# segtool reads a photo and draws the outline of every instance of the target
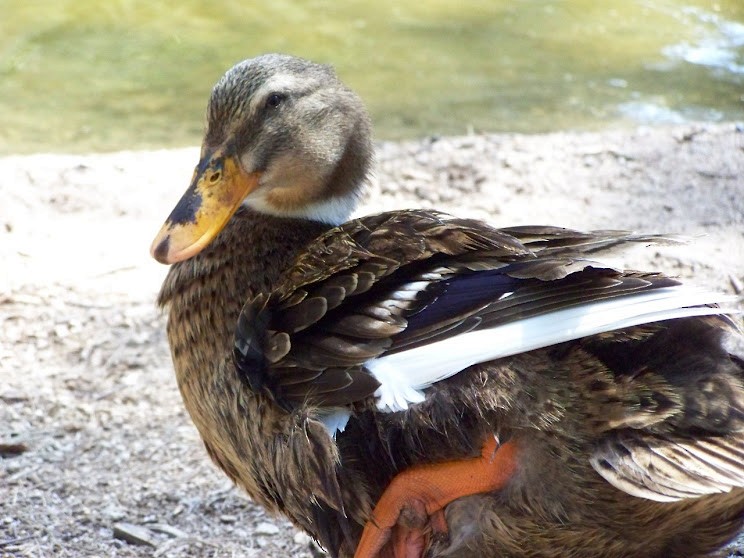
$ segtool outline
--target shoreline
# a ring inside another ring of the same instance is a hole
[[[554,132],[546,134],[485,134],[377,143],[377,156],[368,194],[355,214],[410,207],[432,207],[460,215],[487,220],[497,226],[548,224],[580,229],[618,229],[688,235],[695,241],[681,249],[665,250],[664,268],[671,266],[670,272],[716,284],[744,282],[744,237],[736,232],[744,228],[744,126],[731,122],[722,124],[696,124],[584,132]],[[154,269],[147,252],[151,238],[187,185],[198,158],[198,147],[82,155],[60,154],[13,155],[0,158],[0,189],[7,195],[0,225],[5,242],[0,243],[0,257],[11,263],[0,276],[0,288],[9,288],[43,276],[45,281],[72,283],[85,276],[125,267]],[[113,240],[108,245],[96,241],[95,230]],[[82,249],[79,257],[70,253],[70,246]]]

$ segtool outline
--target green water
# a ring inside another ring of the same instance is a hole
[[[561,129],[591,129],[621,123],[659,123],[689,120],[744,120],[744,1],[608,0],[392,0],[360,1],[310,0],[305,2],[229,0],[211,3],[194,0],[154,2],[123,0],[0,1],[0,153],[48,151],[80,152],[192,145],[200,142],[205,104],[213,82],[234,62],[263,52],[280,51],[334,64],[345,81],[362,94],[371,109],[379,138],[397,138],[439,134],[458,134],[473,130],[531,132]]]

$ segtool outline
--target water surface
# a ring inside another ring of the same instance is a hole
[[[435,134],[462,134],[469,130],[535,132],[563,129],[593,129],[619,124],[684,122],[690,120],[744,120],[744,3],[740,0],[601,0],[434,0],[266,1],[226,0],[210,3],[194,0],[151,2],[130,0],[0,1],[0,153],[47,151],[77,152],[193,145],[200,141],[205,103],[213,82],[230,66],[243,58],[270,51],[286,52],[333,64],[346,82],[361,93],[370,107],[379,138],[401,138]]]

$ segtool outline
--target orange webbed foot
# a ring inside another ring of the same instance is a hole
[[[365,527],[354,558],[376,558],[387,544],[391,541],[394,558],[421,558],[426,547],[430,530],[446,534],[447,528],[443,512],[444,507],[454,500],[464,496],[488,492],[502,488],[513,474],[516,466],[515,444],[511,441],[500,446],[495,437],[489,437],[483,446],[479,457],[411,467],[397,475],[383,493]]]

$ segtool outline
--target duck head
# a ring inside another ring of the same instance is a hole
[[[170,264],[185,260],[197,254],[214,239],[241,205],[272,215],[313,220],[336,225],[347,220],[357,205],[371,161],[371,127],[367,113],[359,97],[340,82],[331,67],[284,55],[270,54],[243,61],[229,70],[213,88],[207,111],[207,126],[199,161],[188,189],[177,204],[152,243],[151,254],[161,263]]]

